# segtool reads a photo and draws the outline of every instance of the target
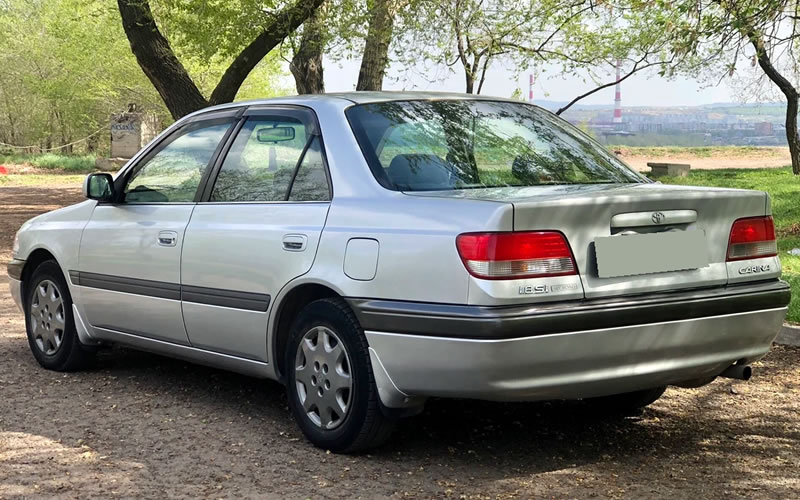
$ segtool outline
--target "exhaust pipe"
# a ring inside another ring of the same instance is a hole
[[[736,379],[742,380],[746,381],[750,379],[752,375],[752,370],[751,366],[747,365],[732,365],[727,368],[719,375],[720,377]]]

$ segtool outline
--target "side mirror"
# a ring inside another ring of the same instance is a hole
[[[114,197],[114,188],[113,179],[111,175],[107,173],[92,173],[87,176],[83,185],[83,193],[86,198],[101,201],[112,201]]]

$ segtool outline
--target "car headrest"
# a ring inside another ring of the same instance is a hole
[[[426,190],[449,189],[454,185],[451,179],[451,169],[445,161],[433,154],[400,154],[393,158],[387,171],[388,178],[401,190]]]
[[[535,160],[529,155],[522,155],[514,158],[512,165],[512,175],[522,182],[531,183],[537,183],[539,180],[539,173],[536,167]]]

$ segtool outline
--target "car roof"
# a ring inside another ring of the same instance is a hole
[[[347,92],[324,94],[322,95],[349,100],[358,104],[399,100],[426,100],[449,99],[493,100],[506,100],[508,99],[502,98],[472,94],[448,92],[412,91],[354,91]]]
[[[350,92],[342,92],[319,94],[298,95],[240,101],[213,106],[199,110],[187,116],[186,118],[199,114],[222,110],[254,106],[276,104],[288,104],[301,105],[306,104],[312,107],[314,103],[334,100],[338,101],[345,100],[357,104],[404,100],[483,100],[521,102],[517,100],[493,96],[447,92],[411,91],[352,91]]]

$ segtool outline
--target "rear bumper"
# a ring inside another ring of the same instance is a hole
[[[365,329],[379,383],[385,384],[382,397],[386,406],[399,406],[416,396],[462,397],[495,400],[573,399],[619,393],[715,376],[734,362],[752,362],[765,354],[781,327],[790,297],[789,285],[779,281],[636,297],[507,308],[388,302],[389,301],[349,300]]]

